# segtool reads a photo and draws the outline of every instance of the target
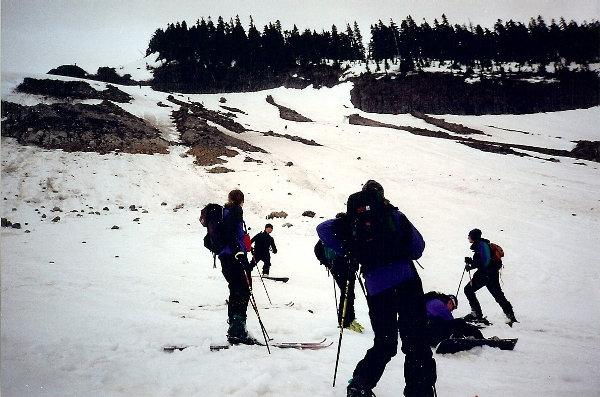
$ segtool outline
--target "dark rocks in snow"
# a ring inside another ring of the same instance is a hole
[[[318,143],[311,139],[312,140],[310,140],[296,136],[293,136],[289,134],[282,134],[276,133],[271,130],[267,132],[262,132],[263,135],[267,136],[271,136],[283,138],[288,139],[292,141],[298,142],[311,146],[323,146]]]
[[[403,114],[415,111],[430,114],[465,114],[470,115],[493,114],[522,114],[593,107],[600,104],[600,77],[594,72],[568,72],[564,71],[551,80],[547,80],[542,83],[527,81],[525,73],[509,79],[486,79],[473,83],[466,82],[463,76],[444,73],[427,73],[423,72],[401,76],[378,78],[374,75],[368,74],[353,79],[354,86],[350,94],[351,100],[355,107],[369,113]]]
[[[15,89],[19,92],[65,99],[94,99],[105,100],[122,103],[129,103],[133,98],[128,94],[111,85],[107,85],[107,89],[103,91],[99,91],[93,88],[89,83],[82,81],[66,81],[51,79],[46,79],[42,80],[26,77],[24,81]]]
[[[282,211],[277,211],[279,212],[272,212],[265,218],[267,219],[282,218],[286,219],[288,215],[286,212]]]
[[[149,125],[143,120],[124,110],[111,102],[105,101],[98,105],[89,105],[77,103],[55,103],[50,105],[40,104],[33,106],[24,106],[9,102],[2,101],[2,113],[3,121],[1,125],[2,135],[16,138],[22,145],[33,145],[43,147],[47,149],[61,149],[68,151],[97,152],[103,154],[113,151],[150,154],[155,153],[167,153],[168,142],[162,138],[159,130]]]
[[[316,213],[313,211],[304,211],[302,214],[302,216],[313,218],[315,217]]]
[[[114,224],[111,228],[111,230],[116,230],[120,229],[119,226],[115,225]]]
[[[219,174],[223,173],[236,172],[232,169],[230,169],[226,167],[220,166],[218,166],[207,170],[208,173]]]
[[[1,227],[10,227],[16,229],[20,229],[22,228],[21,223],[16,222],[14,223],[9,220],[6,218],[2,217],[1,220]]]
[[[57,216],[51,220],[53,221],[51,222],[55,222],[55,223],[60,221],[61,218],[58,216]]]
[[[225,163],[221,156],[232,157],[236,156],[239,152],[231,148],[236,148],[242,151],[253,152],[266,152],[262,149],[251,145],[244,141],[225,134],[209,122],[214,123],[233,132],[241,133],[247,131],[244,127],[218,112],[208,110],[198,103],[186,103],[169,96],[169,100],[181,106],[179,110],[172,112],[172,117],[178,130],[181,134],[181,142],[185,145],[191,147],[188,153],[196,158],[194,164],[202,166],[208,166]]]
[[[600,162],[600,141],[577,141],[576,147],[570,152],[577,158],[591,161]]]
[[[280,117],[285,120],[293,121],[298,122],[314,122],[310,119],[293,110],[284,106],[277,104],[271,94],[266,97],[267,103],[277,107],[280,113]]]

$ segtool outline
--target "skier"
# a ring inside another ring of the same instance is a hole
[[[476,228],[470,231],[468,235],[468,240],[471,244],[470,250],[474,251],[473,257],[465,257],[465,270],[477,269],[471,280],[464,288],[464,292],[469,302],[472,311],[463,318],[471,322],[485,322],[479,301],[477,300],[475,292],[485,286],[501,307],[508,319],[507,323],[511,326],[518,320],[515,317],[512,305],[505,296],[500,286],[499,273],[502,266],[501,260],[495,260],[491,258],[490,251],[489,240],[483,239],[481,230]]]
[[[228,194],[228,202],[224,205],[222,230],[225,246],[218,256],[222,266],[222,272],[228,284],[229,291],[228,308],[228,318],[229,328],[227,334],[228,342],[233,343],[253,344],[257,341],[249,335],[246,328],[247,308],[250,296],[252,265],[248,262],[244,240],[245,233],[242,207],[244,203],[244,195],[241,190],[235,189]]]
[[[469,324],[463,319],[454,319],[452,313],[458,306],[458,302],[456,296],[452,295],[448,295],[435,291],[431,291],[425,294],[428,321],[427,326],[427,332],[430,346],[437,346],[443,340],[452,337],[456,338],[473,337],[479,339],[485,338],[476,326]]]
[[[357,365],[347,388],[347,396],[374,396],[372,390],[381,378],[387,364],[397,353],[399,332],[402,343],[402,350],[405,354],[404,367],[405,386],[403,395],[425,397],[433,396],[436,379],[436,365],[426,337],[426,311],[421,281],[412,260],[421,257],[425,244],[421,235],[401,212],[384,199],[384,189],[377,181],[369,180],[363,187],[362,191],[349,196],[347,215],[354,219],[354,204],[363,198],[369,203],[361,208],[372,214],[385,212],[390,215],[386,224],[399,232],[391,236],[375,236],[380,241],[373,240],[380,249],[365,252],[363,242],[354,238],[362,234],[351,227],[346,238],[349,243],[343,247],[344,238],[336,234],[331,221],[324,222],[317,227],[319,237],[325,245],[332,248],[340,255],[349,254],[358,258],[366,285],[369,314],[374,335],[374,343],[365,356]],[[397,237],[394,244],[384,243],[392,237]]]
[[[354,307],[355,293],[354,294],[357,267],[352,267],[352,262],[346,257],[336,254],[335,251],[325,246],[320,239],[315,246],[314,251],[317,258],[331,273],[340,291],[340,299],[337,312],[338,318],[338,325],[342,323],[342,317],[344,306],[346,306],[346,314],[343,320],[343,327],[359,333],[363,331],[364,327],[356,320]],[[342,224],[347,221],[344,213],[338,213],[334,221],[332,227],[335,229],[343,228]],[[349,281],[347,297],[346,295],[347,279]]]
[[[271,248],[275,255],[277,251],[273,237],[270,235],[273,230],[273,224],[267,223],[263,231],[255,235],[250,241],[254,244],[252,261],[255,266],[258,262],[263,261],[262,275],[268,276],[269,274],[271,264],[270,259],[270,252]]]

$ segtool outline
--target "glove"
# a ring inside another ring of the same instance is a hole
[[[470,264],[466,264],[465,266],[465,270],[468,271],[472,270],[472,268]]]
[[[243,269],[249,272],[251,272],[253,268],[253,265],[249,263],[245,253],[241,251],[238,251],[234,256],[234,257],[238,262],[242,268]]]
[[[465,257],[465,263],[467,264],[471,264],[473,263],[473,259],[470,257]]]
[[[273,251],[273,254],[277,254],[277,250],[275,248]]]

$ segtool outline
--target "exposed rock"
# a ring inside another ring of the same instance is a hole
[[[107,85],[107,89],[103,91],[99,91],[93,88],[89,83],[82,81],[66,81],[51,79],[46,79],[42,80],[26,77],[22,83],[16,89],[16,91],[31,94],[47,96],[65,99],[93,99],[108,100],[121,103],[129,103],[133,98],[128,94],[111,85]]]
[[[107,153],[113,151],[119,151],[129,153],[167,153],[168,142],[161,137],[161,132],[148,124],[143,120],[132,115],[111,102],[105,101],[98,105],[59,103],[49,105],[43,104],[32,106],[23,106],[18,104],[2,101],[2,117],[6,117],[1,124],[2,135],[16,138],[20,144],[38,146],[50,149],[62,149],[66,151],[77,151]]]
[[[269,214],[266,218],[268,219],[281,218],[285,218],[289,215],[287,213],[283,211],[278,211],[280,212],[273,212]]]
[[[266,96],[266,102],[275,106],[279,109],[280,115],[281,118],[287,120],[298,122],[313,122],[312,120],[287,107],[280,105],[276,103],[271,95]]]

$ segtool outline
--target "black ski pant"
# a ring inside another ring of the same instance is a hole
[[[354,321],[355,317],[355,312],[354,305],[355,295],[354,291],[356,278],[355,274],[351,273],[350,276],[346,274],[333,274],[333,277],[336,283],[340,290],[340,299],[338,309],[338,324],[341,324],[344,306],[344,302],[346,298],[346,280],[349,278],[348,293],[346,305],[346,313],[343,326],[346,327],[350,325]]]
[[[262,274],[269,274],[270,268],[271,267],[270,256],[268,253],[266,256],[254,256],[253,259],[254,265],[258,265],[258,262],[263,261],[262,272]]]
[[[440,318],[432,318],[428,320],[427,330],[428,338],[430,346],[437,346],[441,341],[452,337],[456,338],[473,337],[480,339],[484,337],[479,329],[475,326],[469,324],[462,319],[445,320]]]
[[[238,315],[246,319],[246,313],[250,295],[250,288],[248,283],[252,284],[250,273],[249,271],[247,279],[242,264],[235,259],[233,255],[225,254],[219,257],[222,267],[222,273],[228,283],[229,292],[228,305],[228,317],[230,321],[234,315]]]
[[[506,316],[514,316],[513,308],[512,306],[505,296],[500,286],[499,271],[492,269],[488,270],[478,269],[473,276],[472,280],[465,286],[464,291],[472,310],[477,316],[481,317],[483,316],[481,306],[476,296],[475,292],[485,286],[489,291],[492,296],[501,307]]]
[[[398,332],[402,341],[401,351],[405,354],[404,371],[405,383],[404,396],[433,397],[433,387],[437,378],[435,361],[428,343],[426,332],[426,310],[421,280],[418,275],[411,279],[403,282],[389,289],[367,298],[371,323],[374,334],[374,344],[366,353],[365,357],[357,364],[353,374],[353,380],[369,389],[373,389],[380,379],[388,362],[397,354],[398,340]]]

